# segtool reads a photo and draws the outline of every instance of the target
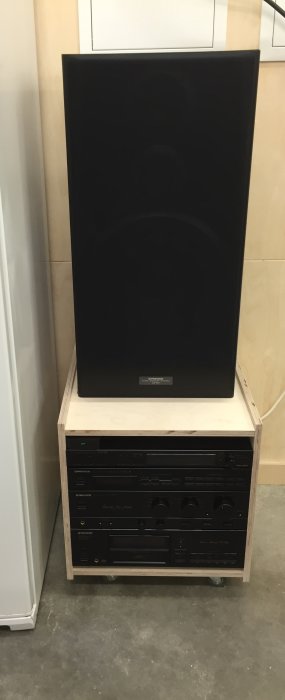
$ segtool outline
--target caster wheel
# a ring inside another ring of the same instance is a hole
[[[225,579],[222,577],[218,577],[209,577],[209,581],[212,586],[219,587],[224,587],[225,583]]]
[[[107,575],[105,578],[108,583],[112,583],[116,581],[117,577],[116,575]]]

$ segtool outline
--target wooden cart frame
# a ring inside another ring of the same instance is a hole
[[[150,576],[209,577],[215,579],[221,577],[231,577],[242,578],[244,582],[249,582],[252,553],[252,542],[258,468],[262,425],[258,412],[247,383],[239,367],[236,374],[235,394],[233,399],[86,399],[77,396],[76,360],[74,352],[67,380],[58,423],[58,429],[65,547],[67,578],[71,580],[76,576]],[[107,435],[127,435],[132,436],[141,435],[190,436],[249,437],[253,447],[253,458],[244,567],[240,569],[194,568],[167,567],[167,568],[130,566],[126,567],[83,567],[73,566],[72,561],[66,453],[66,436],[77,436]]]

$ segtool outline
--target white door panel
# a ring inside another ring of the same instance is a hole
[[[79,0],[80,47],[82,52],[150,51],[179,50],[208,50],[220,48],[224,48],[226,36],[227,0]]]

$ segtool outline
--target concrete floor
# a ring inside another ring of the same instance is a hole
[[[251,584],[229,581],[223,589],[212,588],[205,580],[120,579],[109,585],[102,579],[66,581],[65,574],[61,517],[58,519],[45,581],[36,630],[23,632],[0,631],[0,700],[63,700],[228,700],[285,700],[285,563],[284,550],[285,512],[285,487],[266,487],[259,487],[255,531],[255,542]]]

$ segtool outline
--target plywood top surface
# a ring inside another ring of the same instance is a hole
[[[195,399],[179,398],[175,399],[115,398],[82,398],[77,395],[77,380],[75,375],[70,398],[67,408],[65,422],[65,432],[69,434],[76,432],[80,434],[108,435],[175,435],[217,435],[227,434],[254,435],[255,427],[246,404],[238,379],[236,379],[234,397],[229,399]]]

